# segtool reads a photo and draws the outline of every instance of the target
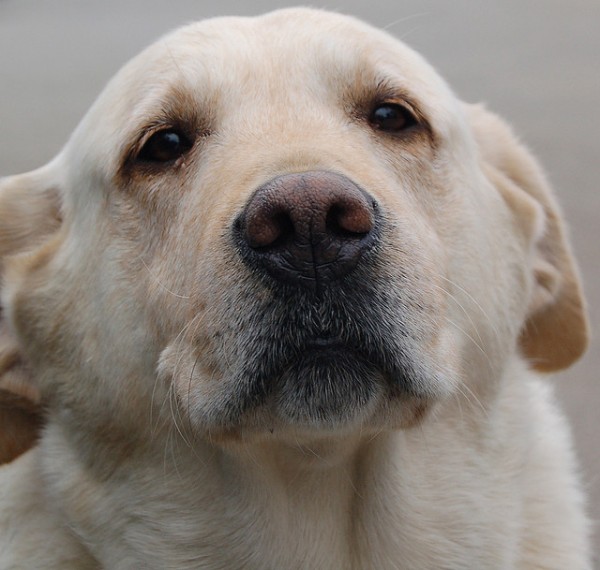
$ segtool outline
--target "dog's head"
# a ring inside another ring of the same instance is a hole
[[[56,159],[41,170],[3,180],[0,190],[0,253],[4,259],[4,305],[13,334],[32,373],[20,383],[34,382],[49,413],[90,426],[143,426],[182,418],[195,432],[219,436],[367,431],[410,426],[433,404],[452,395],[495,385],[511,355],[520,352],[537,370],[550,371],[566,367],[584,351],[587,331],[579,284],[554,200],[536,163],[500,121],[484,109],[462,105],[424,59],[394,39],[350,18],[313,10],[286,10],[255,19],[216,19],[188,26],[162,39],[126,65],[110,83]]]

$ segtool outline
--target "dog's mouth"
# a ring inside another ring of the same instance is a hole
[[[346,343],[339,337],[316,337],[308,340],[295,359],[284,366],[271,386],[272,393],[269,398],[278,418],[287,423],[321,426],[333,426],[347,422],[358,416],[363,416],[381,395],[385,378],[381,365],[372,361],[369,355]]]
[[[361,274],[356,275],[357,282],[323,291],[318,299],[296,291],[277,290],[269,296],[257,297],[255,285],[224,291],[218,307],[231,307],[226,314],[220,313],[213,322],[236,323],[225,330],[212,331],[204,326],[196,329],[207,336],[180,341],[171,348],[171,356],[163,356],[163,363],[172,361],[170,376],[175,372],[182,380],[180,399],[192,421],[214,433],[244,429],[244,433],[289,428],[327,431],[372,424],[378,427],[402,424],[407,401],[425,403],[443,392],[447,380],[434,359],[424,348],[427,333],[413,307],[396,289],[382,286],[372,279],[364,279],[358,284]],[[235,294],[235,300],[226,297]]]
[[[306,350],[313,350],[317,351],[322,350],[332,350],[339,349],[343,350],[345,347],[343,342],[340,337],[317,337],[306,342]]]

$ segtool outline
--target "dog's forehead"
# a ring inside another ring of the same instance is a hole
[[[209,97],[217,93],[268,88],[275,85],[277,90],[310,92],[316,85],[338,87],[340,83],[359,85],[361,73],[365,83],[373,83],[392,75],[407,92],[413,91],[421,98],[447,98],[449,91],[441,78],[421,56],[393,37],[354,18],[312,9],[285,9],[255,18],[225,17],[202,21],[181,28],[162,38],[129,63],[115,79],[112,91],[117,99],[134,102],[160,95],[171,86]]]
[[[204,69],[213,69],[220,74],[226,73],[229,67],[239,64],[237,71],[242,67],[255,69],[280,64],[284,66],[303,61],[307,67],[326,65],[331,73],[367,62],[386,61],[386,56],[405,69],[406,73],[415,72],[427,73],[428,67],[422,59],[405,45],[387,34],[351,17],[312,9],[287,9],[252,18],[225,17],[202,21],[181,28],[164,37],[148,50],[149,62],[162,62],[173,65],[177,61],[202,62]]]
[[[456,117],[460,116],[456,99],[444,81],[422,56],[388,34],[352,17],[311,9],[300,8],[280,10],[255,18],[224,17],[193,23],[168,34],[134,58],[113,78],[75,132],[67,149],[78,155],[105,156],[97,162],[108,165],[114,161],[118,142],[131,139],[132,133],[165,116],[165,110],[182,105],[202,115],[208,111],[223,116],[256,120],[278,110],[288,114],[297,109],[294,120],[309,119],[320,109],[323,116],[340,101],[340,93],[350,93],[350,99],[355,101],[376,96],[377,85],[392,81],[393,87],[419,104],[441,133],[452,131]]]

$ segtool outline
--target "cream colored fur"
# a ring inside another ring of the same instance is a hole
[[[278,11],[257,19],[217,19],[191,25],[168,35],[126,65],[110,83],[56,159],[39,171],[0,180],[0,252],[7,333],[2,337],[0,391],[42,404],[44,428],[32,449],[0,467],[0,570],[127,569],[367,570],[591,570],[587,523],[569,431],[544,373],[567,367],[586,349],[587,325],[579,281],[555,200],[537,164],[501,120],[482,108],[462,104],[424,59],[394,39],[351,18],[313,10]],[[256,188],[278,175],[310,170],[337,171],[375,196],[386,213],[387,228],[377,252],[382,260],[371,278],[408,297],[401,321],[418,337],[420,354],[434,371],[427,399],[390,404],[380,393],[346,422],[328,425],[287,422],[270,409],[225,430],[211,414],[231,394],[228,374],[238,363],[244,344],[273,323],[238,324],[269,292],[230,246],[229,228]],[[149,167],[134,159],[148,129],[175,121],[195,125],[195,147],[170,166]],[[388,99],[406,101],[420,118],[420,128],[398,137],[375,131],[364,118],[384,82]],[[0,418],[10,423],[17,404]]]

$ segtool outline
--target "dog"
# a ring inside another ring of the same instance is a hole
[[[591,570],[588,523],[568,427],[544,375],[569,367],[586,349],[588,328],[580,281],[556,200],[537,162],[503,121],[482,106],[463,104],[428,63],[399,41],[353,18],[300,7],[253,18],[220,18],[193,24],[169,34],[134,58],[113,78],[57,157],[39,170],[2,179],[0,190],[0,247],[2,282],[1,380],[0,569],[157,569]]]

